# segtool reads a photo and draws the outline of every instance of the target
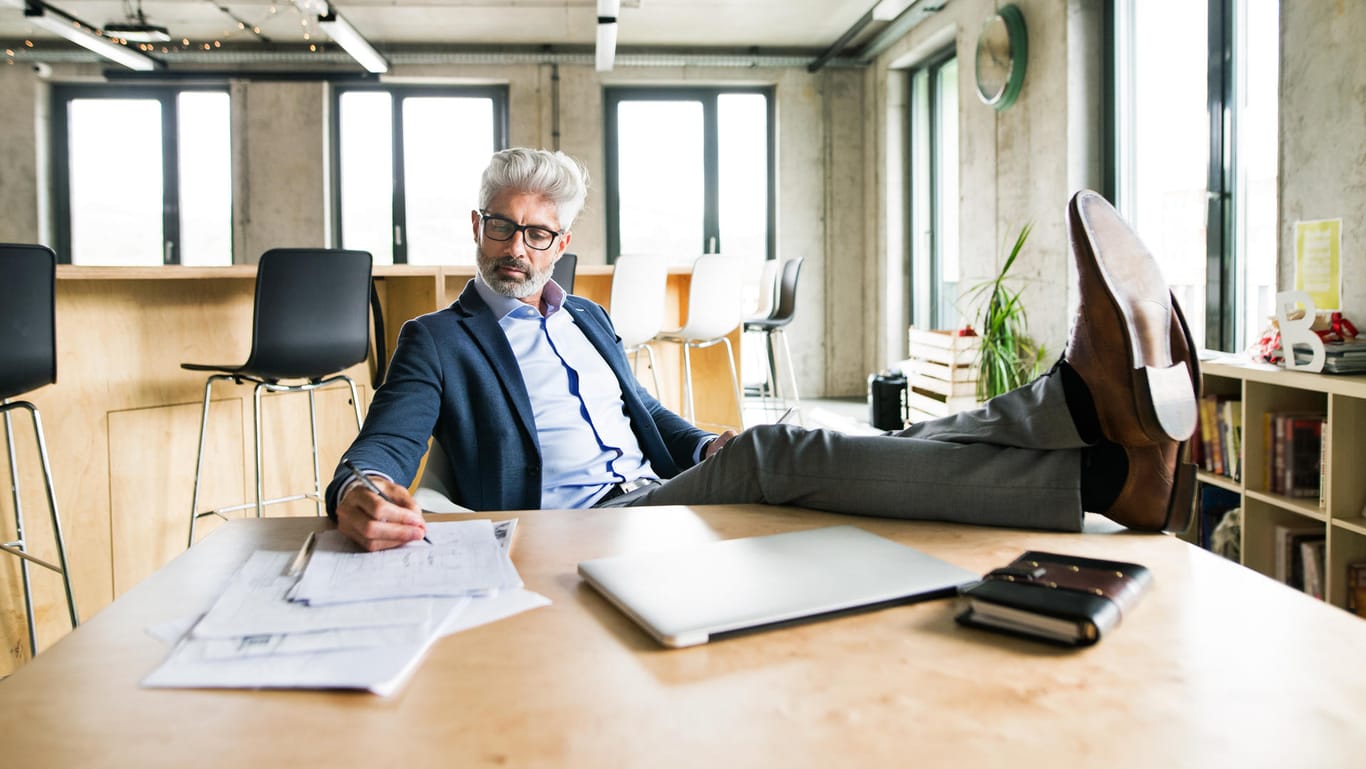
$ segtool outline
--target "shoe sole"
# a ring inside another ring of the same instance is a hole
[[[1185,441],[1195,432],[1197,409],[1191,385],[1198,377],[1184,361],[1173,361],[1170,334],[1174,303],[1160,272],[1148,268],[1154,263],[1141,242],[1103,198],[1094,192],[1084,191],[1074,196],[1070,204],[1075,230],[1082,237],[1073,239],[1084,244],[1112,309],[1121,320],[1135,401],[1133,405],[1142,432],[1153,441]],[[1143,251],[1148,258],[1126,260],[1139,269],[1115,270],[1110,268],[1125,265],[1106,258],[1106,251],[1097,247],[1098,233],[1105,238],[1118,240]],[[1187,326],[1177,310],[1182,333],[1186,336],[1191,359],[1195,357]]]

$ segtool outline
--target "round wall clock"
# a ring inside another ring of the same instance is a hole
[[[978,93],[983,102],[1000,111],[1012,105],[1020,92],[1025,72],[1027,56],[1027,36],[1024,16],[1016,5],[1009,4],[1002,7],[986,21],[978,38],[975,58],[976,82]]]

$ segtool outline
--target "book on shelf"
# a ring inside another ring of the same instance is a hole
[[[1324,575],[1326,551],[1326,540],[1321,538],[1304,540],[1300,544],[1300,558],[1303,580],[1302,589],[1305,593],[1321,600],[1324,599]]]
[[[1312,525],[1276,525],[1273,531],[1274,552],[1273,577],[1278,580],[1296,589],[1304,590],[1304,577],[1303,544],[1326,540],[1325,528],[1321,523]]]
[[[1206,471],[1236,480],[1241,480],[1242,402],[1226,396],[1207,395],[1201,397],[1197,405],[1198,428],[1192,451],[1197,465]]]
[[[1347,565],[1346,596],[1347,610],[1366,619],[1366,561],[1351,563]]]
[[[1327,417],[1321,412],[1266,412],[1264,427],[1267,487],[1270,492],[1298,498],[1315,498],[1322,505],[1323,480],[1324,438]]]

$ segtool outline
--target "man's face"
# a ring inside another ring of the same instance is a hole
[[[509,239],[500,241],[487,236],[481,215],[475,210],[472,214],[473,233],[477,249],[477,266],[484,281],[497,292],[535,306],[539,305],[542,289],[551,276],[554,264],[564,252],[570,240],[570,233],[556,237],[550,247],[543,250],[533,249],[527,245],[525,232],[514,232]],[[512,190],[504,190],[495,195],[484,212],[522,226],[533,226],[556,232],[560,229],[557,207],[545,196]]]

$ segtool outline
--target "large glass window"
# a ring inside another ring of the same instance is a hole
[[[732,253],[757,265],[774,256],[773,157],[774,141],[771,88],[608,88],[605,93],[605,122],[607,181],[608,259],[624,253],[656,253],[673,264],[689,265],[702,253]]]
[[[335,159],[338,180],[335,186],[336,223],[341,246],[369,251],[377,263],[438,264],[473,264],[474,256],[469,227],[469,211],[478,207],[479,178],[493,152],[506,147],[506,88],[498,87],[339,86],[336,90]]]
[[[94,86],[59,86],[54,89],[54,152],[57,251],[62,262],[86,265],[226,265],[232,263],[231,146],[229,96],[225,89],[121,88]]]
[[[921,328],[952,329],[960,325],[957,304],[960,280],[958,224],[959,220],[958,199],[958,62],[951,49],[910,71],[909,117],[909,152],[910,314],[912,325]]]
[[[1116,160],[1115,203],[1156,256],[1190,324],[1197,343],[1213,349],[1244,349],[1267,323],[1276,283],[1277,206],[1278,2],[1263,0],[1210,0],[1205,4],[1180,0],[1115,0]],[[1191,77],[1191,73],[1208,73],[1208,78]]]

